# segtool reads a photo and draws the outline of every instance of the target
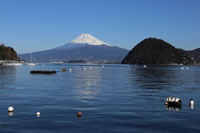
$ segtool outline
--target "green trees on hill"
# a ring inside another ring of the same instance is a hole
[[[11,47],[7,47],[3,44],[0,44],[0,60],[17,60],[17,54],[15,50]]]

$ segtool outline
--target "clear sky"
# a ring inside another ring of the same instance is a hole
[[[20,53],[32,52],[49,49],[65,44],[78,36],[82,33],[89,33],[101,40],[113,45],[128,49],[132,49],[135,45],[144,39],[150,37],[155,37],[163,39],[178,48],[183,48],[188,50],[200,47],[200,0],[0,0],[0,42],[13,47]]]

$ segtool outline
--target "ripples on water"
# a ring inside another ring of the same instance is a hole
[[[14,67],[8,67],[0,66],[0,132],[43,132],[62,132],[93,133],[115,133],[152,132],[200,132],[199,124],[200,120],[200,100],[199,96],[200,92],[200,67],[190,65],[189,70],[181,70],[179,66],[147,66],[147,68],[140,66],[116,65],[105,65],[104,69],[101,65],[69,65],[39,65],[32,68],[28,66]],[[173,96],[180,97],[183,102],[182,109],[165,108],[164,103],[166,96]],[[48,70],[62,69],[63,68],[72,68],[72,72],[58,73],[54,75],[33,75],[29,74],[31,69]],[[188,103],[190,98],[195,99],[195,108],[191,110]],[[10,105],[14,106],[15,110],[13,114],[8,114],[7,109]],[[77,118],[76,114],[80,110],[83,114],[82,118]],[[42,114],[38,119],[35,114],[38,111]]]

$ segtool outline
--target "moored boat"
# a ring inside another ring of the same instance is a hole
[[[5,63],[2,65],[9,66],[21,66],[22,64],[23,63],[15,62],[17,63],[11,62],[7,62],[9,63]]]
[[[56,74],[56,71],[51,71],[37,70],[33,70],[29,72],[32,74]]]
[[[37,64],[33,63],[24,63],[27,65],[31,66],[35,66]]]

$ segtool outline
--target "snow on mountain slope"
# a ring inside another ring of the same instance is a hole
[[[58,49],[66,49],[77,48],[88,45],[93,45],[97,46],[104,45],[111,46],[111,45],[98,39],[93,36],[89,34],[82,34],[73,40],[62,46],[57,48]]]
[[[102,45],[102,44],[110,46],[111,45],[98,39],[89,34],[81,34],[81,35],[70,42],[75,43],[84,43],[85,44],[86,43],[92,45]]]
[[[101,41],[89,34],[81,34],[81,35],[73,40],[62,46],[48,50],[41,51],[32,53],[34,62],[45,62],[62,61],[67,62],[71,60],[83,60],[87,62],[121,62],[124,57],[126,56],[129,51],[125,49],[114,46],[112,46],[109,44],[105,42]],[[24,54],[20,55],[20,58],[25,60],[28,61],[30,60],[30,53],[26,53],[28,54]]]

